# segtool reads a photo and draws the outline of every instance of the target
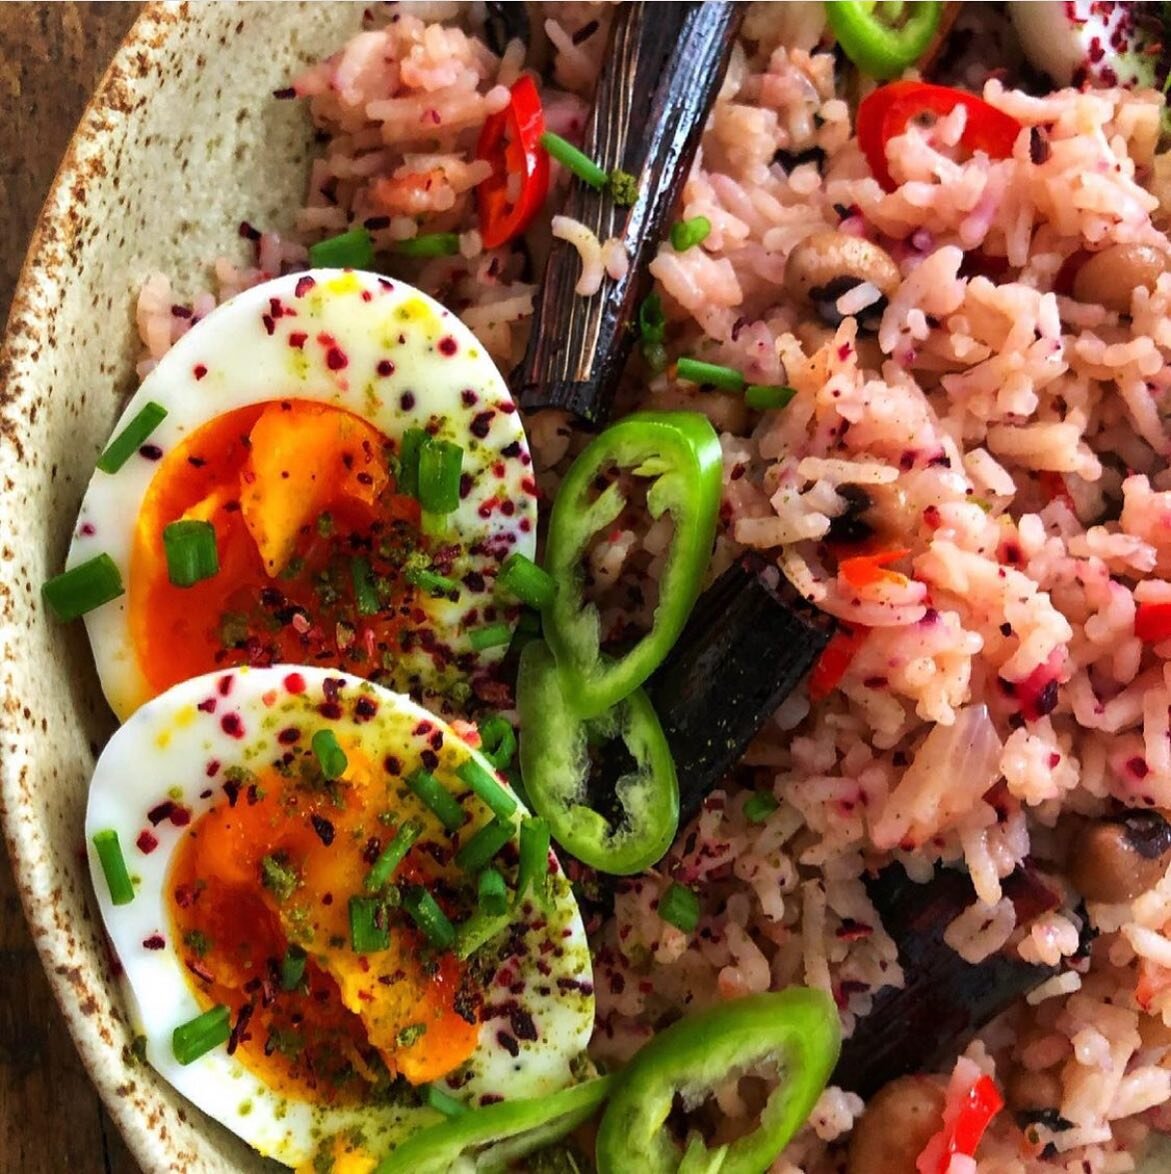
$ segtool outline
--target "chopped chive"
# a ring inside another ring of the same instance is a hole
[[[189,519],[172,522],[164,527],[163,538],[169,581],[175,586],[187,588],[214,576],[220,570],[214,525],[207,521]]]
[[[707,217],[701,216],[675,222],[670,231],[670,240],[673,248],[678,252],[683,252],[703,242],[709,235],[711,231],[711,224]]]
[[[75,619],[122,595],[125,589],[117,566],[107,553],[103,553],[47,581],[42,587],[43,600],[61,620],[68,621]]]
[[[788,386],[749,385],[745,388],[744,399],[748,406],[756,410],[770,410],[783,408],[796,396],[796,389]]]
[[[557,591],[556,580],[533,561],[521,553],[512,553],[503,563],[497,578],[497,585],[521,602],[538,609],[542,609],[552,603]]]
[[[327,780],[335,780],[343,775],[348,764],[347,757],[332,729],[319,729],[312,737],[311,748],[321,770]]]
[[[403,899],[403,906],[409,915],[431,944],[441,950],[448,950],[455,943],[456,935],[455,928],[433,897],[426,889],[415,886],[408,890]]]
[[[638,320],[641,340],[645,343],[662,343],[665,337],[666,320],[663,312],[661,298],[658,293],[652,292],[642,301],[638,313]]]
[[[422,826],[417,820],[407,820],[399,828],[388,846],[380,853],[365,878],[364,887],[367,892],[373,893],[383,888],[391,879],[394,873],[422,832]]]
[[[508,905],[507,891],[504,880],[500,872],[493,868],[486,868],[480,874],[477,885],[478,899],[478,907],[486,916],[499,916],[506,912]]]
[[[511,630],[508,624],[502,622],[471,630],[468,634],[468,640],[473,650],[480,651],[509,644],[511,640]]]
[[[748,798],[743,807],[743,812],[747,821],[753,824],[763,823],[779,806],[778,801],[771,792],[757,792]]]
[[[467,1106],[450,1095],[433,1083],[423,1086],[422,1093],[422,1099],[427,1106],[450,1118],[460,1116],[468,1111]]]
[[[432,811],[448,831],[456,831],[464,822],[467,816],[459,803],[433,775],[420,768],[407,779],[408,788]]]
[[[539,818],[526,818],[521,825],[519,840],[520,859],[517,880],[516,903],[520,902],[528,889],[532,887],[534,899],[543,906],[547,904],[548,878],[548,857],[550,849],[550,830],[547,821]]]
[[[216,1047],[226,1043],[231,1035],[229,1008],[223,1005],[217,1005],[194,1019],[175,1028],[172,1035],[172,1051],[178,1063],[185,1066],[191,1063]]]
[[[362,615],[376,615],[381,609],[381,603],[373,579],[368,559],[354,556],[351,561],[351,574],[358,613]]]
[[[678,359],[676,365],[678,378],[702,385],[709,385],[722,390],[738,392],[744,389],[746,381],[741,373],[729,367],[705,362],[684,356]]]
[[[438,597],[449,597],[458,596],[460,589],[459,583],[449,578],[427,569],[412,569],[407,571],[406,578],[410,583],[431,594]]]
[[[472,838],[460,848],[455,857],[456,865],[464,871],[474,873],[485,867],[514,835],[514,828],[511,822],[495,819],[478,830]]]
[[[547,131],[541,134],[539,142],[551,156],[579,178],[597,190],[603,190],[609,182],[609,175],[605,170],[576,147],[560,136]]]
[[[437,232],[399,241],[395,245],[395,252],[401,255],[418,258],[430,258],[455,255],[460,251],[460,236],[453,232]]]
[[[92,841],[96,850],[107,885],[112,903],[116,906],[129,904],[134,898],[134,890],[116,830],[105,829],[94,834]]]
[[[403,433],[400,443],[398,465],[397,490],[400,494],[417,498],[419,490],[419,455],[423,446],[429,439],[428,433],[422,428],[409,428]]]
[[[501,715],[497,714],[486,720],[479,725],[481,743],[480,747],[481,751],[497,770],[504,770],[510,765],[517,750],[517,740],[512,724]]]
[[[280,963],[279,972],[279,979],[282,990],[287,991],[296,990],[303,983],[307,962],[307,956],[305,951],[297,945],[289,945]]]
[[[517,801],[492,774],[479,764],[476,760],[469,758],[457,769],[456,774],[493,812],[499,819],[509,819],[516,811]]]
[[[354,952],[361,954],[378,952],[388,948],[390,940],[389,930],[383,925],[379,925],[379,917],[382,906],[376,898],[354,896],[349,899],[349,921],[351,945]]]
[[[466,960],[488,942],[508,927],[511,922],[511,915],[507,912],[498,916],[485,914],[482,910],[478,910],[458,927],[453,951],[460,960]]]
[[[418,498],[424,511],[433,514],[447,514],[458,508],[460,499],[460,485],[463,448],[451,442],[429,438],[421,447],[419,452],[418,473]]]
[[[698,925],[700,910],[698,896],[690,889],[673,881],[660,899],[658,911],[660,918],[687,934],[693,933]]]
[[[335,236],[323,240],[311,246],[308,251],[310,266],[317,268],[342,268],[369,269],[374,259],[373,241],[370,232],[361,226]]]
[[[166,416],[168,411],[160,405],[152,401],[146,404],[111,442],[99,458],[96,464],[97,469],[108,474],[117,473],[155,430]]]

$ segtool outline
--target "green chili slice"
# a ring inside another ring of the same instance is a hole
[[[601,1077],[544,1097],[520,1100],[503,1101],[443,1120],[410,1136],[380,1161],[373,1174],[448,1174],[452,1170],[503,1171],[517,1160],[559,1139],[593,1115],[612,1087],[613,1077]]]
[[[572,855],[599,871],[621,875],[635,874],[654,864],[668,850],[677,829],[679,816],[678,782],[671,753],[653,708],[642,690],[636,690],[606,714],[589,720],[576,716],[563,690],[563,678],[548,648],[536,640],[526,646],[520,661],[517,692],[521,720],[520,761],[526,793],[533,809],[548,822],[553,838]],[[590,743],[621,739],[635,762],[634,770],[606,783],[623,810],[622,820],[615,826],[590,804]]]
[[[635,413],[610,427],[593,440],[574,462],[561,485],[552,510],[545,563],[558,584],[556,595],[543,614],[545,635],[556,657],[571,708],[583,717],[598,716],[632,693],[658,667],[680,635],[695,602],[711,556],[721,496],[722,460],[718,436],[706,417],[696,412]],[[645,505],[652,519],[670,515],[674,531],[659,583],[659,596],[650,631],[622,656],[613,659],[601,651],[601,621],[597,607],[583,597],[583,560],[595,535],[613,525],[627,502],[620,480],[612,481],[599,493],[596,487],[613,469],[650,479]]]
[[[929,46],[939,26],[943,5],[935,0],[893,5],[855,0],[828,0],[825,6],[827,20],[836,39],[848,58],[863,72],[879,80],[894,78],[916,62]],[[885,18],[892,12],[903,18],[900,24]]]
[[[396,252],[401,255],[418,258],[430,258],[455,255],[459,252],[460,244],[458,233],[450,232],[439,232],[406,239],[397,242],[394,247]]]
[[[316,243],[309,248],[309,264],[315,268],[338,268],[369,269],[374,259],[373,241],[370,232],[363,227],[358,227]]]
[[[597,1140],[597,1174],[673,1174],[682,1169],[717,1170],[722,1174],[759,1174],[769,1167],[811,1112],[835,1065],[840,1047],[840,1023],[832,1000],[822,992],[796,986],[787,990],[737,999],[684,1019],[656,1034],[624,1069],[601,1123]],[[774,1072],[778,1081],[763,1110],[757,1130],[715,1150],[709,1150],[697,1134],[692,1134],[685,1152],[677,1146],[665,1124],[677,1097],[694,1106],[730,1075],[746,1071]]]

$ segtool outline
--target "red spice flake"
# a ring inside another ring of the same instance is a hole
[[[452,357],[457,353],[458,347],[456,341],[450,336],[446,336],[439,340],[437,345],[440,353],[447,357]]]
[[[136,841],[136,845],[141,853],[145,855],[151,854],[158,846],[159,842],[157,838],[151,831],[144,829],[139,835]]]
[[[219,760],[208,760],[205,770],[206,777],[212,778],[218,773],[221,765]]]
[[[395,370],[395,365],[390,359],[383,359],[378,362],[376,369],[378,375],[385,378],[391,376]]]
[[[286,727],[279,732],[277,738],[279,744],[286,745],[291,745],[296,743],[300,738],[300,730],[296,727]]]
[[[204,700],[197,704],[197,709],[201,712],[210,714],[215,712],[217,703],[216,698],[212,697]]]
[[[337,701],[327,701],[321,703],[318,707],[318,713],[328,720],[337,720],[341,718],[342,714],[342,707]]]
[[[413,736],[418,737],[422,737],[430,733],[434,727],[430,721],[424,720],[418,723],[412,732]]]
[[[335,371],[341,370],[348,366],[348,359],[344,352],[338,347],[334,345],[327,350],[326,357],[326,364],[329,369]]]
[[[476,414],[470,422],[469,431],[479,439],[485,439],[489,434],[495,412],[488,410]]]
[[[193,375],[196,381],[201,381],[206,375],[209,369],[203,364],[196,364],[193,369]]]
[[[304,692],[306,688],[306,683],[304,678],[301,673],[294,672],[287,675],[284,679],[284,686],[287,692],[291,694],[300,694]]]
[[[262,317],[262,321],[267,335],[271,337],[275,332],[275,322],[271,315],[265,313]]]
[[[234,676],[231,674],[227,674],[220,678],[217,684],[217,691],[221,696],[226,697],[231,693],[234,682]]]
[[[161,950],[165,948],[165,940],[161,934],[154,934],[143,940],[142,945],[145,949],[153,951]]]
[[[295,296],[299,298],[305,296],[316,284],[315,279],[309,275],[305,275],[298,280],[295,287]]]
[[[383,768],[389,774],[396,776],[401,776],[402,772],[402,765],[399,759],[391,755],[387,755],[383,761]]]
[[[360,722],[371,720],[377,714],[378,708],[377,702],[372,698],[363,695],[356,701],[354,707],[354,715],[356,720]]]
[[[201,890],[198,885],[177,885],[173,894],[176,905],[180,908],[184,909],[188,908],[195,903]]]
[[[1127,761],[1127,768],[1132,775],[1137,779],[1144,779],[1149,773],[1149,766],[1143,757],[1139,756],[1134,756]]]
[[[317,814],[313,814],[310,819],[313,829],[324,846],[331,846],[335,836],[335,828],[331,821]]]
[[[291,332],[288,338],[288,344],[291,348],[298,349],[302,349],[307,341],[308,337],[307,332]]]
[[[222,731],[229,736],[238,739],[242,739],[245,734],[244,726],[238,713],[231,713],[223,716],[220,723]]]

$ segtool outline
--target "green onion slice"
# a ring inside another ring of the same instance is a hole
[[[436,816],[448,831],[455,831],[465,822],[466,814],[460,804],[434,776],[423,769],[418,769],[407,780],[408,786],[416,795]]]
[[[219,571],[219,564],[215,529],[209,521],[189,519],[172,522],[163,528],[163,539],[169,579],[174,586],[185,588],[212,577]]]
[[[107,885],[112,903],[116,906],[129,904],[134,898],[134,890],[116,830],[105,829],[94,834],[92,838]]]
[[[532,888],[534,899],[543,906],[547,904],[548,880],[548,859],[551,839],[549,824],[542,818],[527,818],[521,823],[520,836],[520,858],[515,903],[520,902],[528,889]]]
[[[482,827],[460,848],[455,857],[455,861],[458,867],[466,872],[474,873],[484,868],[513,837],[514,828],[511,822],[495,819]]]
[[[459,583],[452,579],[427,569],[412,569],[407,571],[406,578],[411,584],[436,597],[444,597],[451,598],[459,595],[460,589]]]
[[[450,513],[458,508],[463,450],[459,445],[430,437],[420,448],[418,474],[418,498],[424,512],[441,515]]]
[[[501,622],[468,631],[468,641],[474,651],[481,651],[509,644],[513,635],[508,624]]]
[[[229,1008],[223,1005],[217,1005],[194,1019],[175,1028],[172,1037],[172,1049],[176,1060],[182,1065],[187,1065],[220,1045],[227,1043],[231,1034]]]
[[[472,789],[475,794],[486,804],[499,819],[508,820],[517,810],[517,801],[494,776],[473,759],[469,758],[456,771],[457,776]]]
[[[678,378],[702,385],[709,385],[722,390],[739,392],[744,389],[746,381],[741,373],[729,367],[697,360],[686,356],[677,359],[676,370]]]
[[[296,945],[289,945],[280,963],[280,983],[282,990],[289,991],[295,990],[302,984],[305,974],[307,962],[306,952],[300,947]]]
[[[688,934],[693,933],[698,925],[700,912],[699,898],[692,890],[673,881],[660,899],[658,912],[661,919]]]
[[[456,1117],[468,1112],[468,1106],[451,1096],[437,1085],[432,1083],[424,1086],[422,1090],[422,1099],[427,1106],[438,1111],[447,1117]]]
[[[481,743],[480,748],[481,752],[497,770],[505,770],[510,765],[517,750],[517,737],[510,721],[498,713],[479,724]]]
[[[355,953],[361,954],[378,952],[389,948],[390,937],[389,929],[379,923],[382,904],[375,898],[352,896],[349,901],[349,919],[351,946]]]
[[[323,240],[311,246],[308,251],[310,266],[316,268],[342,268],[367,269],[371,267],[374,257],[373,241],[370,232],[361,226]]]
[[[395,251],[401,255],[418,258],[431,258],[455,255],[460,251],[459,234],[452,232],[437,232],[399,241],[395,246]]]
[[[168,411],[160,405],[152,401],[146,404],[111,442],[99,458],[96,464],[97,469],[108,474],[117,473],[155,430],[166,416]]]
[[[556,580],[529,558],[519,553],[512,553],[502,564],[497,579],[497,585],[519,601],[539,610],[552,602],[557,590]]]
[[[125,589],[117,566],[108,554],[103,553],[47,581],[41,589],[45,604],[63,621],[73,620],[122,595]]]
[[[492,917],[499,916],[505,913],[508,907],[508,896],[504,880],[500,872],[493,868],[488,868],[480,873],[477,886],[478,894],[478,907],[485,916]]]
[[[312,737],[311,748],[321,770],[327,780],[333,780],[342,776],[348,764],[348,759],[332,729],[319,729]]]
[[[756,410],[773,410],[785,407],[796,396],[796,389],[787,386],[749,385],[745,388],[744,397],[747,405]]]
[[[369,562],[364,557],[354,557],[351,561],[351,573],[358,613],[362,615],[376,615],[381,609],[381,603],[373,579]]]
[[[409,428],[403,433],[400,444],[398,463],[397,491],[404,495],[417,498],[419,491],[419,458],[422,447],[429,439],[428,433],[422,428]]]
[[[711,231],[711,224],[707,217],[698,216],[693,218],[676,222],[670,230],[670,240],[673,247],[677,252],[683,252],[703,242],[709,235]]]
[[[453,951],[460,960],[466,960],[503,931],[511,924],[511,915],[508,911],[500,915],[489,915],[478,909],[468,919],[459,925]]]
[[[380,854],[366,876],[364,886],[367,892],[373,893],[383,888],[392,878],[394,873],[422,833],[423,827],[417,820],[407,820],[398,829],[390,843]]]
[[[756,792],[746,800],[743,809],[744,816],[749,823],[756,824],[765,822],[772,813],[778,809],[780,803],[771,792]]]
[[[433,897],[426,889],[419,887],[411,887],[403,897],[403,905],[407,912],[432,945],[441,950],[448,950],[454,945],[456,938],[455,928]]]
[[[539,142],[551,156],[575,175],[597,190],[603,190],[609,182],[609,175],[602,167],[565,139],[551,132],[547,131],[541,134]]]

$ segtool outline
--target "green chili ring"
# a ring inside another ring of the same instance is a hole
[[[558,583],[557,595],[544,610],[546,637],[555,655],[576,712],[584,718],[602,714],[642,685],[675,644],[697,599],[712,552],[722,491],[722,456],[718,436],[706,416],[690,411],[635,413],[605,430],[580,453],[559,488],[551,515],[545,567]],[[647,511],[656,521],[665,512],[671,515],[674,531],[659,584],[659,596],[651,629],[622,657],[614,660],[601,652],[600,618],[597,607],[583,598],[582,561],[595,534],[614,524],[627,502],[617,482],[597,493],[596,479],[611,467],[654,479],[647,492]]]
[[[441,1120],[409,1137],[380,1161],[373,1174],[447,1174],[451,1172],[487,1174],[505,1170],[510,1163],[557,1140],[589,1118],[608,1095],[614,1078],[601,1077],[566,1089],[547,1097],[501,1102]]]
[[[833,1001],[822,992],[794,986],[784,991],[735,999],[675,1023],[645,1045],[622,1073],[601,1122],[597,1142],[597,1174],[675,1174],[680,1170],[699,1171],[718,1170],[720,1174],[759,1174],[768,1168],[810,1114],[836,1063],[840,1046],[840,1025]],[[694,1104],[731,1074],[768,1061],[779,1070],[780,1082],[765,1105],[757,1130],[713,1152],[694,1134],[684,1154],[664,1126],[677,1095]]]
[[[828,0],[825,6],[827,20],[836,39],[849,59],[863,72],[879,80],[887,80],[896,77],[920,58],[928,47],[940,24],[943,5],[937,0],[926,0],[898,7],[910,9],[910,14],[902,25],[887,24],[881,17],[883,4],[868,3],[863,0]]]
[[[563,677],[548,647],[536,640],[525,646],[520,662],[516,695],[521,716],[520,763],[525,789],[534,810],[548,822],[552,835],[567,852],[599,871],[628,876],[651,866],[666,853],[677,832],[680,808],[677,776],[670,750],[650,700],[638,688],[610,711],[597,718],[583,719],[575,715],[566,697]],[[621,737],[637,765],[637,772],[618,778],[614,789],[627,817],[616,830],[604,816],[588,806],[589,742],[591,733],[607,740]]]

